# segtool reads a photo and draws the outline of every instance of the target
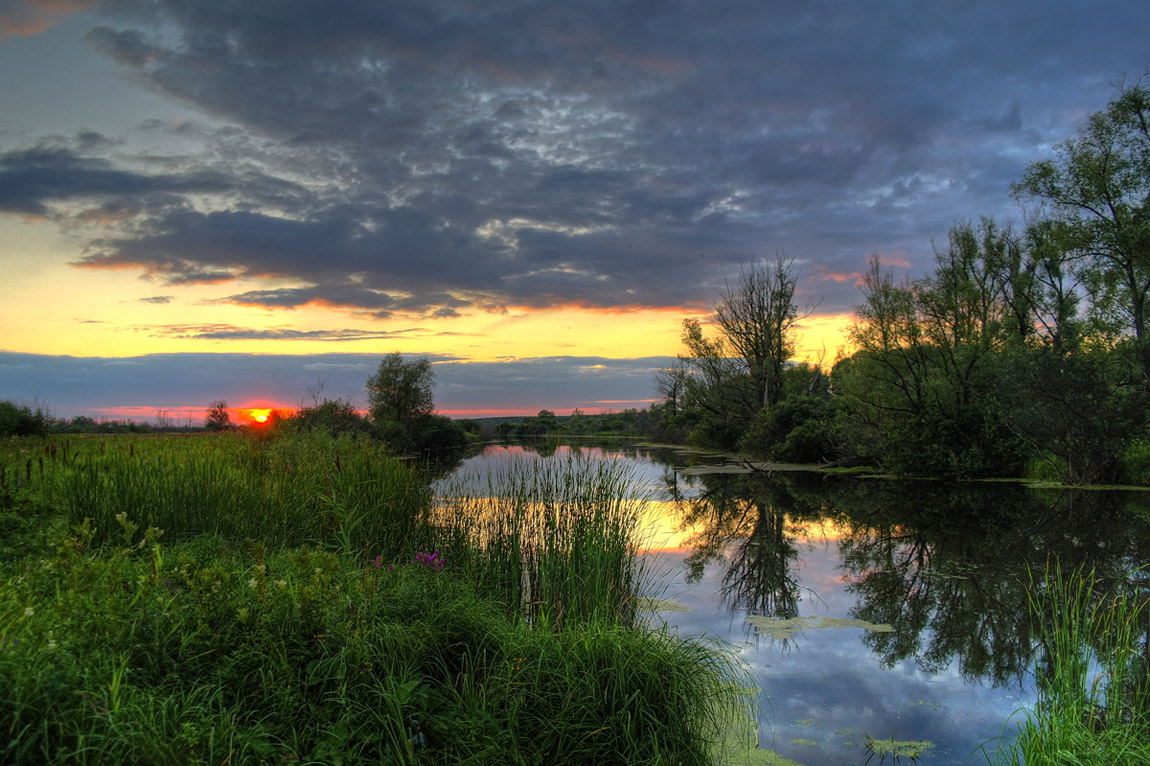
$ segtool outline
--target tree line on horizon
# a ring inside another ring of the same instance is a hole
[[[718,298],[711,321],[716,333],[709,338],[698,320],[683,321],[683,354],[655,378],[659,431],[665,438],[785,461],[871,464],[898,474],[961,478],[1036,475],[1076,484],[1140,480],[1150,477],[1147,394],[1150,390],[1150,342],[1147,325],[1150,302],[1150,88],[1146,76],[1120,87],[1106,109],[1091,116],[1076,136],[1057,146],[1055,157],[1030,164],[1011,190],[1016,201],[1034,206],[1023,231],[990,219],[954,224],[927,277],[899,280],[874,256],[863,279],[861,303],[849,335],[853,353],[837,360],[827,375],[819,364],[792,363],[794,326],[803,316],[795,302],[798,269],[784,257],[746,267]]]

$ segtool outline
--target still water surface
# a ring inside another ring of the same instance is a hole
[[[922,766],[988,762],[1002,738],[1011,736],[1020,707],[1034,703],[1033,665],[1036,648],[1027,617],[1027,586],[1056,557],[1065,565],[1089,564],[1104,573],[1123,573],[1150,562],[1150,494],[1141,492],[1040,490],[1009,484],[957,484],[840,477],[805,471],[742,474],[723,472],[722,458],[643,446],[551,446],[542,450],[516,446],[492,446],[464,462],[454,476],[483,479],[512,461],[584,459],[622,461],[649,502],[651,521],[646,559],[652,593],[679,605],[651,617],[685,636],[706,636],[736,645],[763,691],[759,727],[760,745],[806,766],[864,763],[864,738],[929,741],[933,745],[917,760]],[[756,615],[802,621],[791,635],[761,634],[747,619]]]

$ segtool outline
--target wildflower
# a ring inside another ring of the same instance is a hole
[[[279,580],[275,581],[276,586],[281,589],[286,588],[287,584],[288,583],[284,580]]]
[[[424,552],[417,553],[414,561],[408,562],[412,564],[422,564],[427,568],[437,571],[442,570],[445,562],[440,558],[438,548],[433,553],[429,554]]]
[[[34,608],[30,606],[24,609],[24,617],[32,617],[34,613]]]
[[[258,585],[256,578],[252,577],[248,582],[248,587],[252,589],[257,589]]]

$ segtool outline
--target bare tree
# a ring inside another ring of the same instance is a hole
[[[779,254],[774,263],[759,262],[742,269],[735,284],[727,284],[716,309],[714,318],[732,351],[743,358],[761,406],[776,404],[782,397],[782,374],[786,363],[794,354],[793,327],[800,319],[810,315],[814,308],[809,308],[800,315],[795,300],[798,273],[793,261]]]

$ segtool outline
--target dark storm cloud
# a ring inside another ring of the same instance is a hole
[[[1006,190],[1028,162],[1043,157],[1112,94],[1112,82],[1147,66],[1150,6],[1138,0],[1056,0],[1043,4],[950,0],[909,6],[898,2],[723,2],[580,0],[571,3],[353,0],[325,6],[299,0],[259,3],[113,0],[86,42],[150,86],[228,125],[203,137],[204,155],[172,176],[117,169],[92,144],[86,159],[70,155],[55,176],[5,167],[0,179],[0,209],[39,213],[54,200],[164,191],[182,196],[184,203],[140,207],[131,223],[93,243],[79,265],[135,269],[172,285],[264,276],[296,280],[295,288],[242,292],[235,301],[277,307],[319,303],[386,316],[403,309],[449,317],[474,306],[667,306],[708,302],[740,262],[782,251],[806,264],[804,291],[825,294],[822,311],[845,311],[858,294],[851,280],[872,252],[894,255],[922,268],[953,222],[983,216],[1017,216]],[[207,182],[205,171],[227,176],[227,193],[177,186]]]
[[[40,146],[0,154],[0,211],[44,215],[49,214],[49,203],[84,198],[105,198],[122,199],[166,193],[208,193],[225,191],[232,184],[227,177],[216,173],[188,173],[180,175],[144,175],[115,169],[107,160],[80,157],[65,148]],[[92,140],[90,136],[81,135],[81,140]]]
[[[325,380],[324,396],[349,398],[363,404],[365,382],[378,366],[383,354],[254,355],[248,354],[156,354],[125,358],[51,356],[0,351],[0,399],[46,403],[56,416],[93,415],[123,407],[143,408],[143,416],[149,415],[147,408],[195,407],[223,397],[236,407],[259,399],[287,406],[300,401],[319,380]],[[577,406],[590,413],[641,406],[653,396],[651,380],[655,369],[668,365],[670,359],[659,357],[631,360],[555,357],[495,363],[469,363],[442,356],[429,355],[436,378],[435,405],[440,412],[470,410],[480,401],[486,409],[533,413],[545,408],[555,410]],[[92,402],[100,402],[101,411],[89,409]]]

